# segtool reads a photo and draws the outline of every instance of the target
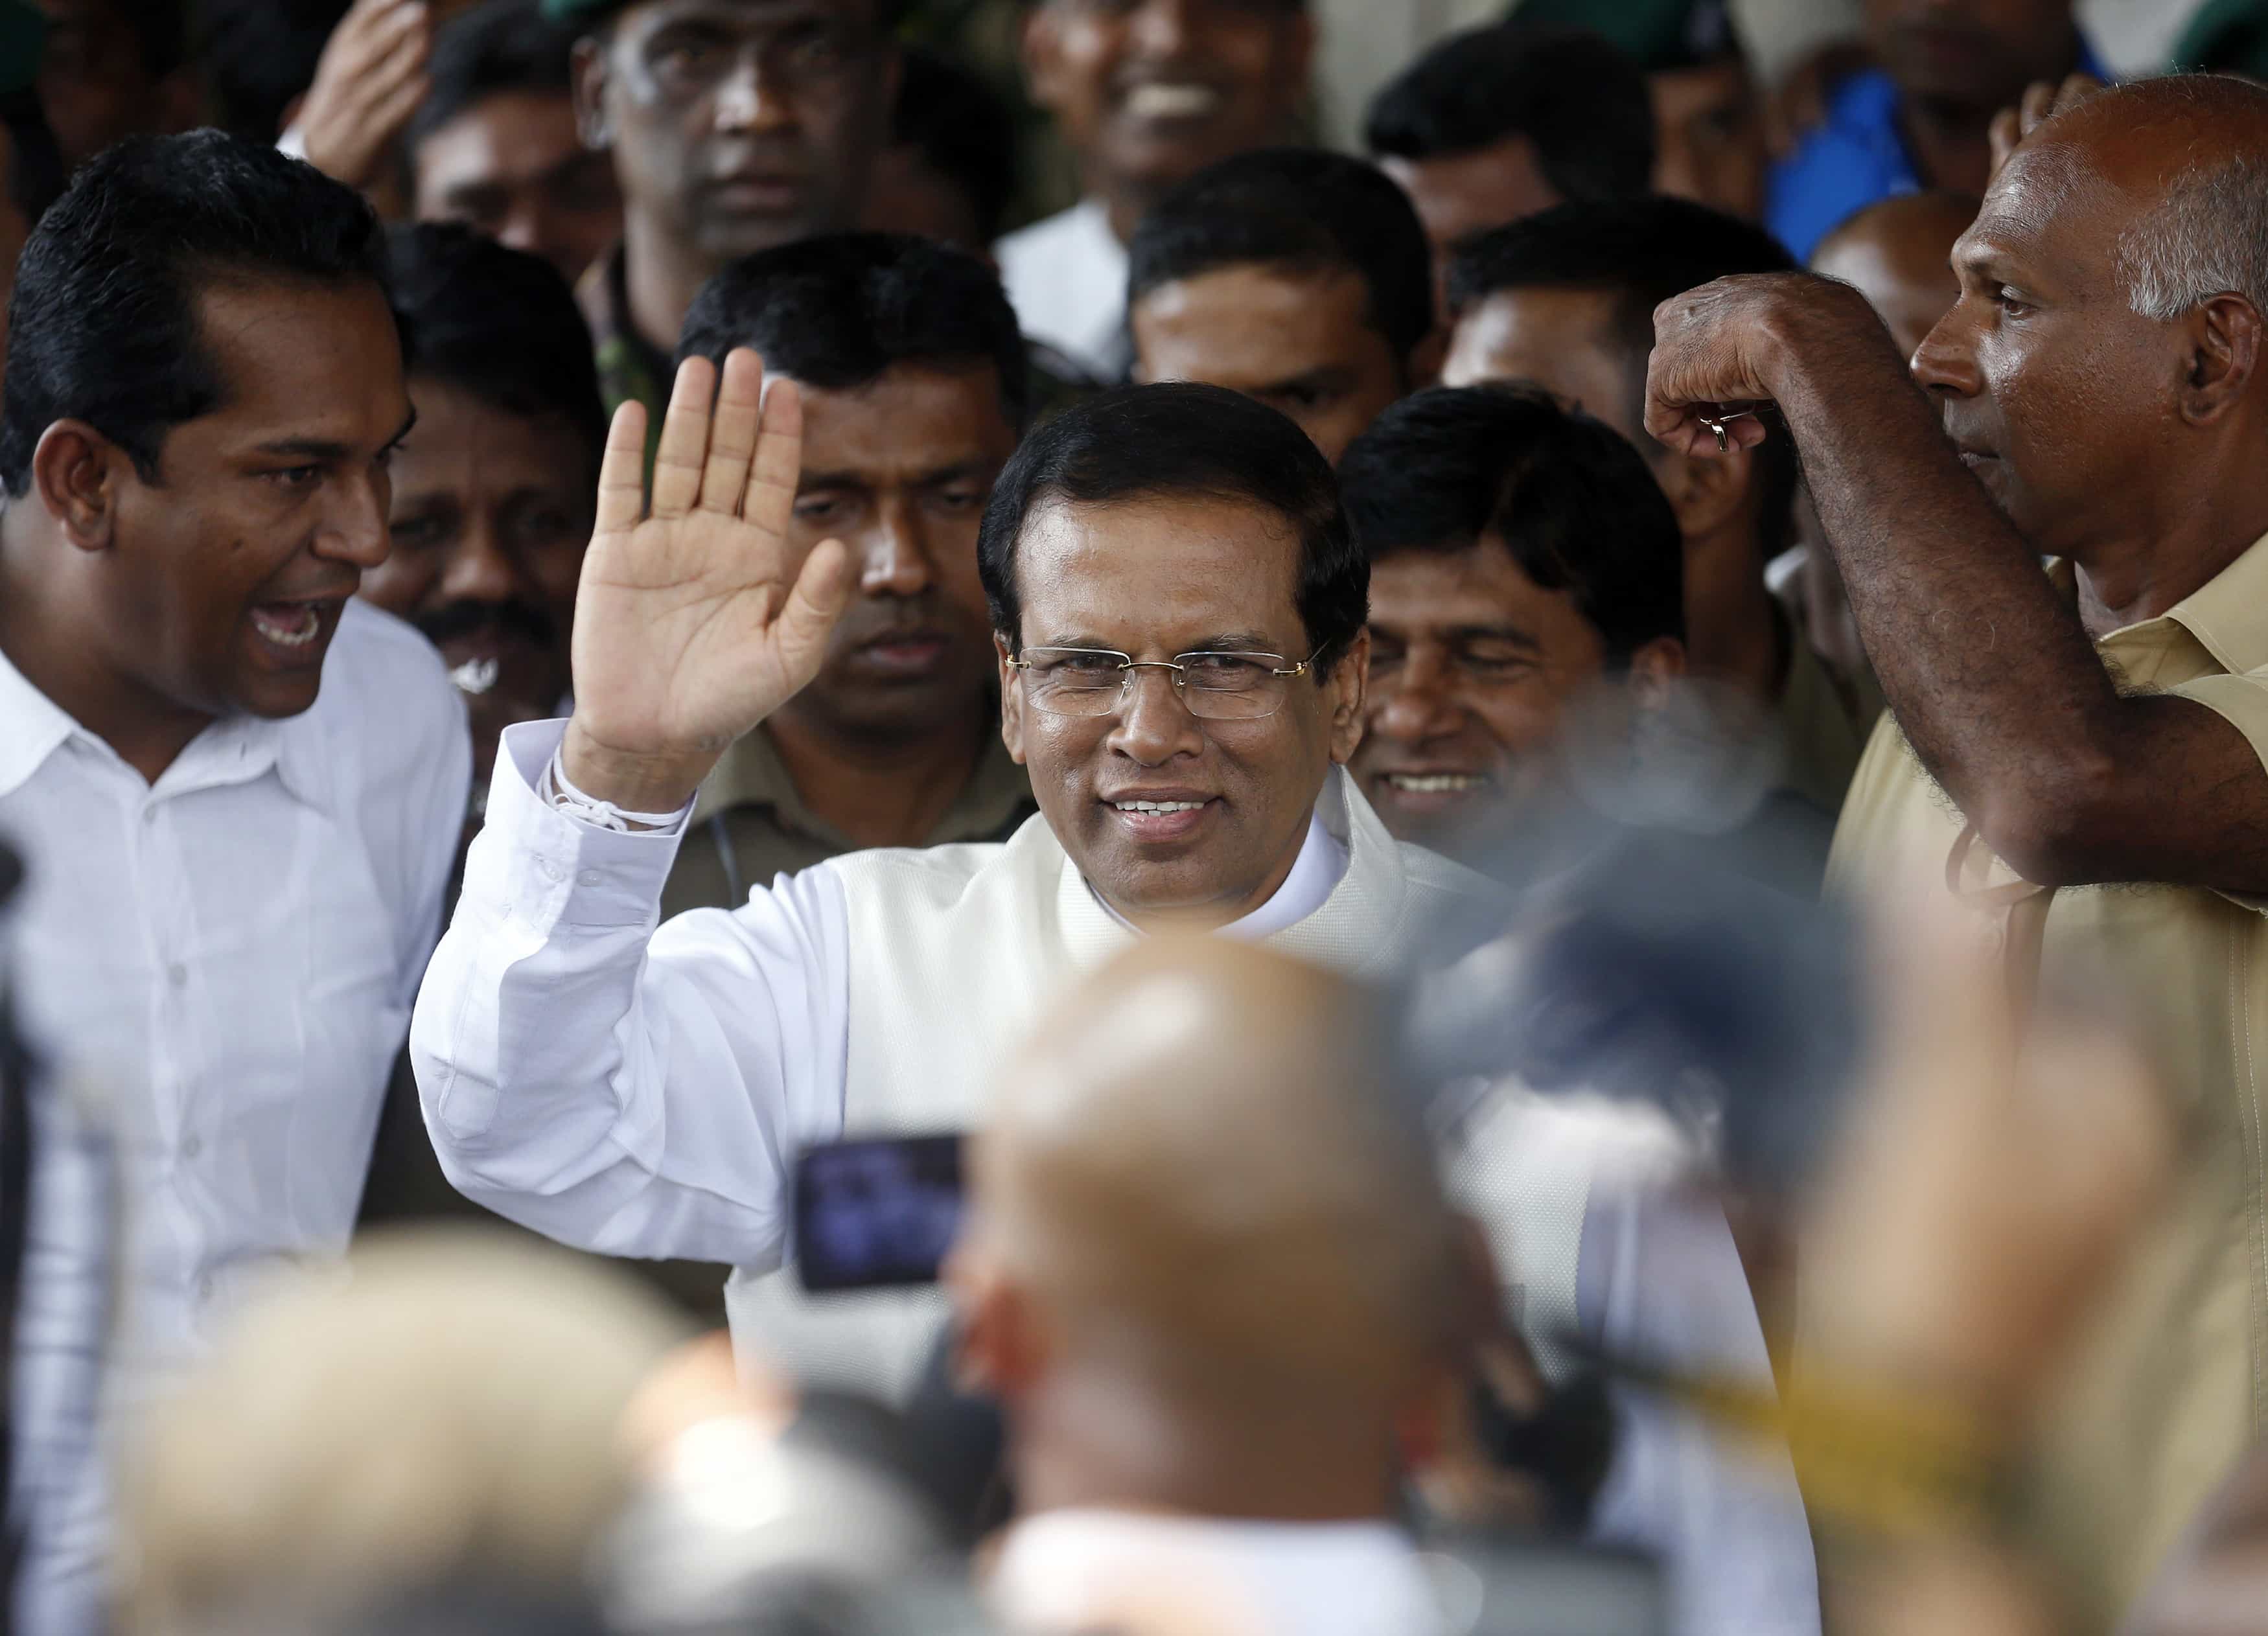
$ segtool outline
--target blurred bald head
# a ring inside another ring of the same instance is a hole
[[[1452,1234],[1423,1131],[1395,1104],[1366,999],[1341,979],[1256,947],[1219,938],[1149,938],[1071,992],[1012,1062],[975,1150],[971,1224],[955,1264],[964,1308],[1006,1294],[1026,1330],[1024,1381],[1014,1360],[990,1370],[1005,1397],[1042,1375],[1108,1377],[1197,1415],[1218,1412],[1241,1425],[1293,1406],[1381,1420],[1449,1342]]]

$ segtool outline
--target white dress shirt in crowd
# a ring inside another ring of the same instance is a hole
[[[464,709],[436,652],[411,628],[357,601],[347,604],[326,660],[319,701],[295,719],[231,718],[209,726],[151,785],[0,657],[0,829],[25,856],[28,873],[15,925],[22,1021],[28,1035],[63,1069],[56,1082],[91,1087],[114,1161],[123,1220],[89,1219],[82,1165],[58,1116],[34,1124],[56,1133],[54,1166],[36,1151],[16,1387],[18,1511],[33,1533],[20,1628],[63,1636],[90,1617],[102,1550],[95,1403],[122,1412],[207,1341],[233,1297],[279,1263],[340,1253],[356,1217],[384,1090],[434,936],[466,807],[471,755]]]
[[[1024,335],[1053,347],[1100,380],[1111,382],[1123,378],[1130,361],[1125,330],[1125,307],[1129,263],[1127,249],[1112,232],[1104,204],[1092,198],[1002,238],[993,248],[1004,286]]]
[[[930,925],[920,895],[937,879],[961,882],[980,858],[1005,866],[1022,844],[856,855],[779,879],[736,911],[696,910],[654,928],[659,894],[679,838],[674,830],[622,833],[589,824],[537,795],[563,733],[558,722],[508,728],[455,917],[420,993],[411,1045],[430,1131],[452,1181],[502,1213],[572,1245],[605,1253],[734,1262],[735,1332],[779,1362],[781,1342],[802,1343],[770,1270],[789,1252],[786,1188],[797,1153],[843,1133],[852,1069],[854,960],[917,967],[861,1028],[858,1049],[909,1065],[867,1089],[910,1130],[961,1128],[973,1120],[998,1012],[1027,1013],[1037,972],[1062,981],[1102,936],[1122,943],[1127,934],[1072,871],[1031,917],[996,896],[997,919]],[[1587,1148],[1571,1141],[1566,1183],[1496,1213],[1550,1224],[1550,1231],[1511,1231],[1500,1256],[1507,1279],[1551,1300],[1592,1341],[1671,1363],[1721,1366],[1769,1384],[1758,1322],[1723,1221],[1685,1223],[1599,1184]],[[1684,1622],[1686,1636],[1812,1636],[1818,1621],[1808,1533],[1786,1462],[1757,1472],[1687,1422],[1637,1415],[1601,1511],[1603,1527],[1668,1556],[1686,1607],[1741,1612]],[[1488,902],[1486,881],[1383,836],[1375,817],[1347,800],[1327,825],[1336,781],[1283,888],[1227,935],[1285,937],[1335,917],[1378,949],[1414,946],[1409,919],[1448,920],[1459,893]],[[931,1323],[909,1351],[881,1325],[858,1356],[885,1390],[926,1356],[943,1315],[933,1292]],[[1361,874],[1376,897],[1403,876],[1425,890],[1407,910],[1349,917],[1344,888]],[[1496,1165],[1500,1181],[1534,1176],[1489,1141],[1543,1125],[1533,1109],[1518,1122],[1491,1117],[1469,1151]],[[854,911],[844,883],[917,902],[896,913],[897,934],[853,939],[852,925],[892,925],[873,905]],[[909,1299],[897,1291],[825,1298],[837,1314]],[[935,1015],[894,1047],[880,1043],[926,1006]],[[821,1373],[799,1350],[787,1357],[799,1372]]]
[[[1295,1523],[1216,1519],[1100,1509],[1064,1509],[1031,1516],[1009,1528],[985,1588],[987,1600],[1005,1628],[1014,1632],[1067,1633],[1119,1630],[1233,1632],[1236,1636],[1446,1636],[1450,1627],[1440,1596],[1410,1538],[1386,1522]]]

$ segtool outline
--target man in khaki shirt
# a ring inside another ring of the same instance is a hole
[[[2057,1570],[2081,1629],[2114,1623],[2214,1485],[2262,1428],[2268,1367],[2268,1253],[2261,1114],[2268,1030],[2268,246],[2252,225],[2268,208],[2268,90],[2230,79],[2151,81],[2101,93],[2042,122],[2002,170],[1954,258],[1962,294],[1914,356],[1912,387],[1886,333],[1851,288],[1800,275],[1719,282],[1663,305],[1649,385],[1648,431],[1693,455],[1792,434],[1891,711],[1858,773],[1837,843],[1835,876],[1852,887],[1918,850],[1933,863],[2020,991],[2107,980],[2142,1028],[2182,1123],[2181,1170],[2149,1229],[2090,1317],[2088,1337],[2031,1426],[2009,1431],[2020,1532]],[[1826,1371],[1896,1371],[1897,1360],[1813,1359]],[[1788,433],[1727,413],[1774,402]]]
[[[663,897],[664,917],[696,907],[736,907],[777,876],[861,848],[1001,840],[1035,809],[1026,777],[1001,742],[989,615],[977,571],[976,539],[985,502],[1026,422],[1028,396],[1023,341],[992,269],[968,254],[909,237],[859,232],[818,238],[745,258],[705,284],[688,313],[680,355],[722,359],[733,347],[749,347],[801,390],[805,435],[792,524],[802,549],[833,537],[851,548],[858,593],[834,634],[819,677],[722,759],[703,788]]]

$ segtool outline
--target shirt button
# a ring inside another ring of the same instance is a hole
[[[155,804],[144,806],[142,814],[143,822],[146,825],[153,825],[158,822],[158,813]]]
[[[194,1159],[200,1155],[203,1148],[201,1139],[193,1135],[188,1137],[182,1141],[180,1150],[184,1158]]]
[[[586,869],[581,873],[578,878],[579,884],[585,888],[597,888],[601,882],[601,876],[598,871]]]
[[[539,873],[547,881],[556,882],[561,880],[563,873],[559,864],[549,858],[540,858],[536,860]]]
[[[188,980],[188,970],[185,964],[179,962],[173,962],[167,968],[167,976],[172,984],[177,988],[186,986]]]

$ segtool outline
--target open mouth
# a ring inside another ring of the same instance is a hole
[[[1480,775],[1456,773],[1390,773],[1384,776],[1390,787],[1408,793],[1423,794],[1454,794],[1472,792],[1486,787],[1490,780]]]
[[[249,613],[250,623],[262,641],[285,656],[298,655],[313,647],[323,635],[327,601],[272,601],[254,606]]]
[[[1225,99],[1215,86],[1194,82],[1144,82],[1130,89],[1121,103],[1127,115],[1138,120],[1164,122],[1196,120],[1208,117],[1219,109]]]
[[[1206,821],[1211,810],[1219,804],[1214,799],[1180,795],[1169,797],[1116,799],[1107,802],[1122,828],[1135,840],[1147,842],[1179,841],[1195,833]]]

